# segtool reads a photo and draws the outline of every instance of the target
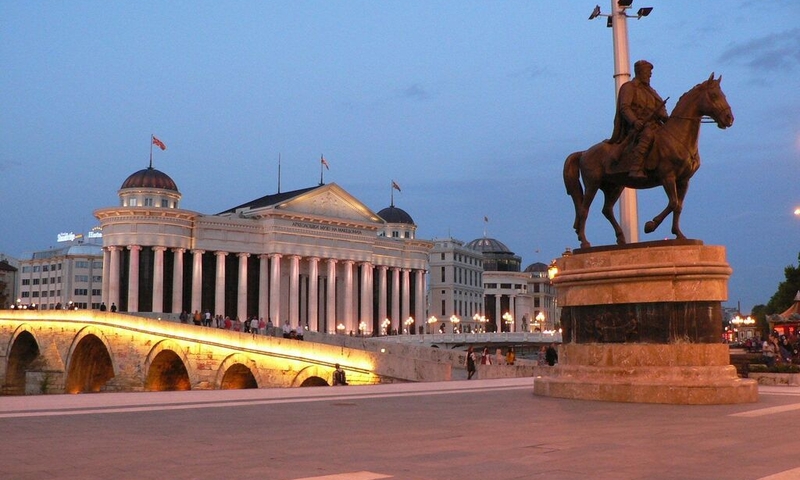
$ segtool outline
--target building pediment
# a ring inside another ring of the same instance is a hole
[[[273,206],[276,213],[292,213],[302,216],[308,216],[349,222],[368,223],[383,223],[379,216],[358,200],[336,184],[329,184],[288,199]]]

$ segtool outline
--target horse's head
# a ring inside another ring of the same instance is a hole
[[[715,80],[713,71],[709,78],[698,86],[702,92],[698,105],[699,113],[712,118],[720,129],[724,129],[733,125],[734,117],[725,95],[720,86],[722,76]]]

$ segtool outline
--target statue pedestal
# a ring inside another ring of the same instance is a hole
[[[722,325],[721,302],[727,299],[727,281],[731,271],[725,260],[725,249],[718,246],[704,246],[701,241],[685,240],[640,243],[621,247],[604,247],[578,250],[557,260],[559,272],[554,282],[562,312],[563,344],[559,350],[559,365],[537,368],[533,394],[553,397],[625,402],[682,404],[722,404],[756,402],[758,397],[757,382],[738,378],[735,368],[730,364],[728,346],[721,344]]]

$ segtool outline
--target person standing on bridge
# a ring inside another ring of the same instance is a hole
[[[491,357],[489,353],[488,347],[484,347],[484,348],[481,355],[481,364],[484,365],[491,365],[492,363]]]
[[[468,349],[466,357],[466,363],[468,375],[468,381],[472,378],[475,373],[476,369],[476,358],[474,350],[471,345]]]

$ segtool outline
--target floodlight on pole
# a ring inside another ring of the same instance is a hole
[[[618,96],[619,88],[630,79],[630,62],[628,48],[627,18],[634,18],[639,19],[650,14],[652,7],[643,7],[638,10],[637,15],[628,15],[625,10],[631,7],[633,0],[611,0],[612,14],[602,14],[597,5],[590,16],[590,20],[602,16],[607,18],[607,26],[612,28],[614,63],[615,97]],[[625,188],[620,197],[620,223],[625,237],[628,243],[638,243],[639,239],[638,230],[638,210],[636,193],[635,189]]]

